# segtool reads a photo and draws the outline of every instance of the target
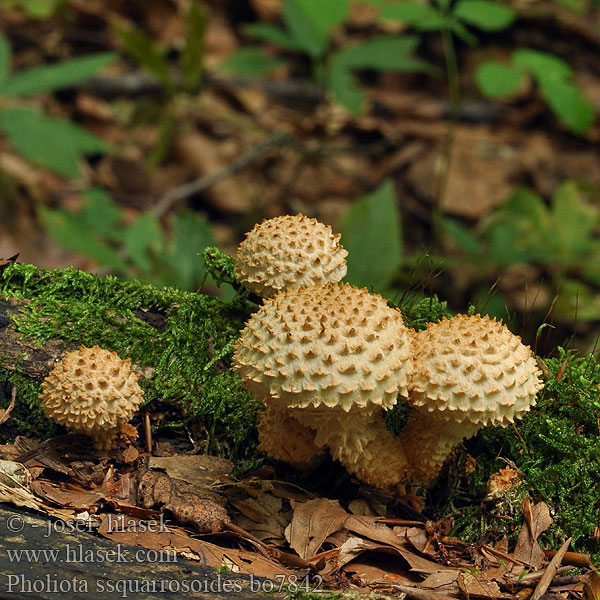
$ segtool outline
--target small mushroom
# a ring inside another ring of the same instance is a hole
[[[535,359],[529,347],[522,344],[519,337],[511,333],[504,324],[488,317],[458,315],[450,319],[445,319],[416,334],[414,368],[408,401],[414,409],[400,435],[410,466],[412,480],[416,483],[426,484],[435,478],[454,447],[464,439],[473,436],[480,428],[491,425],[506,426],[527,412],[535,403],[536,394],[543,386]]]
[[[67,353],[43,381],[40,399],[47,415],[59,424],[74,432],[86,434],[93,438],[97,449],[108,449],[113,441],[118,428],[132,417],[143,399],[143,392],[137,382],[139,376],[131,370],[131,359],[122,360],[115,352],[110,352],[97,346],[89,348],[82,345],[79,350]]]
[[[289,215],[272,218],[256,225],[246,236],[245,240],[240,243],[235,260],[235,272],[238,279],[247,289],[261,297],[271,297],[281,290],[294,286],[307,286],[339,281],[345,276],[347,269],[345,259],[348,253],[339,243],[340,235],[333,235],[331,228],[314,219],[300,214],[294,216]]]
[[[382,489],[392,489],[406,477],[406,462],[399,438],[386,428],[381,411],[396,404],[398,395],[406,396],[412,367],[412,344],[414,333],[404,325],[400,311],[390,307],[382,297],[346,284],[327,283],[321,286],[306,287],[283,291],[270,299],[251,317],[236,344],[233,363],[245,386],[270,409],[265,413],[269,419],[278,414],[294,418],[315,434],[306,443],[306,449],[329,448],[333,457],[364,482]],[[265,448],[286,446],[286,439],[281,437],[281,428],[262,427],[261,445]],[[270,430],[277,431],[277,440],[266,440]]]

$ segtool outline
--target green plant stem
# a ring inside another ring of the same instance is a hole
[[[456,53],[451,31],[447,27],[443,27],[441,33],[448,84],[449,99],[451,110],[446,133],[442,158],[435,196],[435,200],[432,211],[434,242],[436,246],[440,246],[440,240],[442,216],[441,206],[447,187],[452,151],[454,143],[456,126],[458,122],[461,102],[459,73]]]

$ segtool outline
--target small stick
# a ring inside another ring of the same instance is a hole
[[[151,428],[150,417],[147,411],[144,416],[144,428],[146,445],[146,449],[149,455],[152,453],[152,433]]]

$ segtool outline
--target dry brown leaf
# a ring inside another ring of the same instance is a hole
[[[512,598],[511,594],[503,594],[500,589],[499,585],[495,582],[488,579],[483,573],[475,572],[463,572],[458,575],[458,584],[460,589],[467,598],[482,598],[490,600],[496,600],[502,598]]]
[[[406,529],[399,528],[402,534],[397,533],[393,531],[388,526],[384,525],[379,522],[379,517],[374,517],[354,515],[349,515],[344,524],[344,527],[355,533],[375,541],[383,543],[398,548],[404,548],[404,543],[403,536]]]
[[[323,498],[319,498],[295,505],[292,521],[285,531],[285,535],[292,548],[297,552],[299,556],[305,559],[316,554],[324,541],[328,536],[342,528],[349,514],[335,501]]]
[[[269,493],[263,493],[258,497],[242,501],[230,499],[231,503],[243,514],[236,519],[235,523],[261,540],[274,544],[280,545],[285,543],[284,530],[289,524],[291,517],[291,511],[284,511],[282,499],[275,497]]]
[[[53,503],[63,507],[76,509],[81,511],[86,510],[93,513],[92,507],[105,498],[105,494],[100,491],[96,491],[86,490],[72,486],[65,485],[62,489],[52,482],[36,480],[31,482],[31,488],[36,495],[47,502]]]
[[[545,556],[543,551],[537,542],[538,536],[546,530],[552,523],[548,507],[545,503],[541,502],[532,507],[528,499],[525,499],[523,503],[523,510],[526,522],[523,526],[519,534],[513,554],[513,558],[529,565],[536,570],[540,568],[544,562]]]
[[[230,475],[233,469],[233,464],[228,460],[224,458],[205,455],[179,455],[175,456],[150,457],[148,466],[152,469],[159,469],[163,470],[172,478],[184,481],[192,485],[203,487],[208,487],[219,481],[222,476]]]

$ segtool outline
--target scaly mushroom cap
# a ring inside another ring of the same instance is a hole
[[[459,315],[433,324],[429,324],[427,329],[418,333],[415,344],[416,351],[414,363],[415,369],[411,383],[409,402],[423,413],[435,411],[435,418],[478,426],[497,425],[505,426],[529,410],[535,403],[536,394],[543,386],[539,377],[541,373],[529,347],[522,344],[520,338],[512,333],[502,323],[488,317]]]
[[[89,348],[82,345],[79,350],[67,353],[44,380],[40,397],[47,415],[57,423],[64,425],[70,430],[88,435],[94,439],[98,448],[109,448],[118,427],[129,420],[137,409],[143,398],[143,392],[137,383],[138,375],[131,370],[131,359],[123,360],[114,352],[110,352],[97,346]]]
[[[235,272],[240,282],[252,292],[262,297],[271,297],[279,291],[292,286],[307,286],[339,281],[345,276],[347,269],[345,259],[348,253],[339,243],[340,235],[333,235],[331,228],[314,219],[299,214],[295,216],[282,216],[263,221],[246,234],[246,239],[239,245],[235,261]]]
[[[398,394],[406,397],[412,366],[411,356],[414,333],[403,324],[400,311],[390,307],[382,297],[346,284],[329,284],[283,291],[265,303],[249,320],[235,346],[234,369],[240,374],[245,385],[257,398],[287,408],[339,409],[347,412],[353,407],[369,407],[372,412],[381,407],[387,409],[396,403]]]

